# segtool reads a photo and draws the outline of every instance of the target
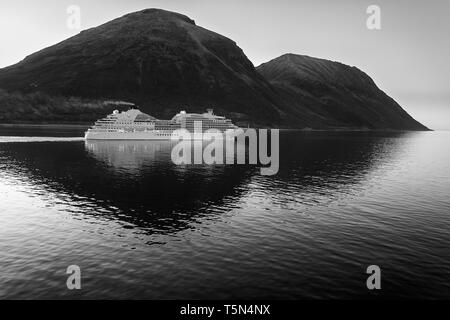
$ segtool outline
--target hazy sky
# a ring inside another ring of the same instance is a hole
[[[255,66],[288,52],[308,55],[337,61],[356,66],[369,74],[381,89],[391,96],[419,121],[434,129],[450,129],[450,0],[370,0],[321,0],[129,0],[123,1],[115,0],[40,0],[16,0],[12,1],[0,0],[0,68],[21,61],[27,55],[77,34],[80,30],[69,29],[67,25],[68,14],[66,9],[71,5],[77,5],[81,10],[81,29],[91,28],[127,13],[147,8],[159,8],[183,13],[195,20],[197,24],[235,40]],[[366,10],[369,5],[378,5],[381,10],[381,30],[369,30],[366,26],[367,15]]]

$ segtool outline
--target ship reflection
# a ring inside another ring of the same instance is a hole
[[[88,140],[84,142],[86,149],[92,157],[106,164],[114,170],[132,173],[137,173],[145,167],[162,165],[165,166],[168,162],[172,162],[171,155],[173,147],[178,144],[183,148],[190,149],[191,160],[190,164],[194,163],[193,156],[197,146],[202,153],[210,142],[206,141],[185,141],[155,140],[151,141],[139,140]],[[225,143],[222,143],[223,149],[221,163],[236,162],[237,154],[246,154],[248,157],[248,148],[240,141],[235,141],[233,153],[227,153],[225,147]],[[221,165],[212,166],[208,165],[202,165],[201,168],[206,172],[216,172],[224,167]],[[185,165],[178,165],[174,170],[183,171],[188,167]]]
[[[89,140],[85,142],[85,147],[89,154],[99,161],[103,162],[115,170],[121,170],[138,173],[144,166],[158,165],[158,163],[170,161],[170,155],[172,147],[175,143],[171,141],[144,141],[108,140]]]

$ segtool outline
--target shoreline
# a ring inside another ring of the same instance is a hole
[[[356,128],[343,127],[341,128],[316,129],[308,128],[280,128],[266,127],[265,129],[277,129],[281,131],[287,131],[310,132],[426,132],[430,131],[431,132],[436,130],[430,129],[426,130],[388,129],[378,129]],[[22,122],[18,123],[0,123],[0,128],[54,128],[81,129],[88,128],[94,124],[92,123],[50,123],[31,123]],[[264,129],[257,127],[256,129]]]
[[[92,123],[0,123],[0,127],[10,128],[14,128],[14,127],[18,128],[23,127],[45,127],[49,128],[54,127],[58,127],[77,128],[81,128],[88,127],[92,126]]]

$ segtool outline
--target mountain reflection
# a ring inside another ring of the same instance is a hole
[[[75,142],[53,143],[12,143],[0,145],[3,152],[3,178],[19,180],[19,184],[28,185],[28,192],[32,193],[37,192],[53,205],[67,204],[71,207],[64,206],[64,210],[105,219],[117,219],[152,233],[166,233],[189,228],[189,224],[200,218],[213,218],[219,213],[230,211],[235,205],[236,201],[246,189],[245,185],[258,169],[244,166],[174,165],[170,159],[171,142],[159,141],[91,141],[79,143]],[[37,191],[36,186],[46,189]]]
[[[246,165],[174,165],[169,157],[173,143],[164,141],[105,141],[20,143],[0,144],[2,179],[12,179],[28,186],[27,192],[33,193],[37,187],[45,189],[46,199],[55,207],[65,202],[64,210],[102,219],[116,219],[151,233],[168,233],[190,228],[194,222],[204,219],[213,219],[238,207],[256,191],[260,192],[260,206],[264,209],[275,209],[274,205],[289,209],[300,210],[304,207],[338,199],[342,194],[355,192],[373,170],[387,164],[402,152],[401,137],[408,134],[397,133],[380,135],[366,134],[349,135],[337,134],[306,134],[293,132],[281,134],[280,153],[280,172],[274,176],[260,176],[259,167]]]

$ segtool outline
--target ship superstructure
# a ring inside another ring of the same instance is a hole
[[[217,130],[221,132],[231,129],[239,128],[233,124],[231,120],[214,114],[212,109],[208,109],[206,113],[199,114],[197,113],[188,113],[181,111],[174,116],[171,120],[161,120],[144,113],[137,109],[129,109],[131,110],[120,112],[116,110],[111,114],[106,117],[96,121],[94,125],[85,132],[85,139],[94,139],[103,140],[107,139],[114,140],[121,140],[125,139],[136,140],[167,140],[171,139],[172,133],[178,129],[185,129],[191,133],[198,133],[199,125],[201,126],[201,132],[208,130]]]

